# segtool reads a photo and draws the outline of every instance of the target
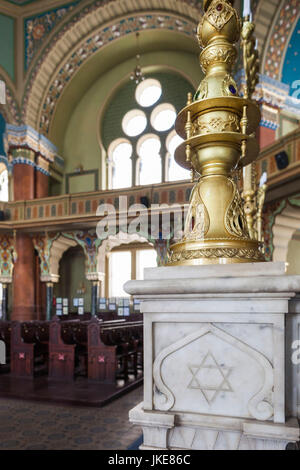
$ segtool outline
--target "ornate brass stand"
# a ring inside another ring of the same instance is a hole
[[[260,243],[255,235],[255,231],[249,230],[242,200],[233,177],[234,171],[249,164],[256,159],[259,149],[254,133],[260,122],[260,112],[258,107],[251,99],[251,90],[247,90],[244,97],[240,97],[237,86],[232,76],[232,70],[237,58],[237,51],[234,45],[241,37],[242,23],[230,0],[205,0],[204,5],[205,13],[199,24],[197,34],[200,45],[203,49],[200,55],[200,63],[205,75],[194,97],[188,96],[187,106],[179,113],[176,122],[176,131],[185,141],[176,150],[175,158],[178,164],[192,171],[198,181],[192,191],[189,210],[186,222],[183,239],[178,243],[171,245],[168,265],[219,264],[264,261]],[[257,78],[251,76],[251,85]]]

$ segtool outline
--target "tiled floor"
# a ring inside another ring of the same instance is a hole
[[[73,406],[56,405],[42,402],[34,402],[0,398],[0,450],[34,449],[39,450],[114,450],[127,449],[141,434],[141,428],[132,425],[128,419],[128,411],[142,400],[142,386],[138,388],[102,408],[92,408]]]

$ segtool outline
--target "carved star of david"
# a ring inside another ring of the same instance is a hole
[[[208,404],[210,405],[220,392],[234,392],[228,380],[230,374],[232,369],[227,367],[220,366],[211,352],[208,352],[202,361],[200,365],[188,365],[189,369],[193,377],[188,386],[188,389],[199,389],[202,393]]]

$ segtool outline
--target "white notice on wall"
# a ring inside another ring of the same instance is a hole
[[[5,82],[0,80],[0,104],[6,104],[6,93]]]

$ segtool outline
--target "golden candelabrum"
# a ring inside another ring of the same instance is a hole
[[[256,103],[250,99],[258,78],[257,55],[253,41],[253,27],[248,18],[242,22],[233,6],[233,0],[204,0],[204,14],[198,26],[197,35],[202,51],[200,55],[200,63],[205,75],[194,97],[189,93],[186,107],[179,113],[175,125],[177,133],[185,140],[176,150],[175,157],[178,164],[192,171],[192,178],[196,183],[191,193],[190,204],[185,226],[183,239],[170,247],[169,265],[221,264],[264,261],[262,245],[258,232],[261,228],[261,213],[254,218],[252,186],[243,192],[243,202],[234,178],[235,173],[243,167],[251,168],[251,164],[258,156],[259,148],[255,133],[260,121],[260,111]],[[237,51],[235,44],[239,41],[241,34],[245,61],[246,89],[242,98],[239,94],[237,86],[232,76],[232,71],[237,59]],[[251,202],[249,199],[247,191],[251,190]],[[261,195],[260,202],[264,200]]]

